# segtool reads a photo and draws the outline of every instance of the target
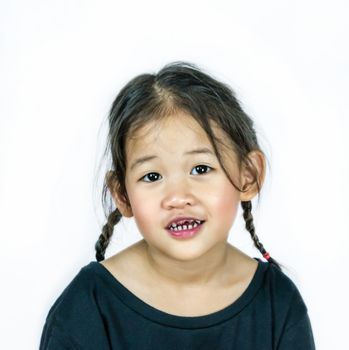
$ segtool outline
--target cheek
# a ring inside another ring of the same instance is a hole
[[[156,214],[157,209],[154,208],[155,202],[147,197],[140,193],[130,192],[129,195],[130,203],[131,201],[132,210],[135,222],[141,232],[149,230],[149,228],[154,227],[154,221],[157,219]]]
[[[230,183],[223,186],[221,186],[219,191],[210,193],[210,195],[212,208],[214,212],[215,217],[221,222],[230,225],[232,225],[237,213],[240,201],[240,194]]]

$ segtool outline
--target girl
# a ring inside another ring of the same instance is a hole
[[[258,144],[252,120],[245,114],[231,89],[192,64],[176,62],[167,65],[156,74],[143,74],[132,79],[120,92],[113,103],[109,117],[109,134],[107,148],[111,153],[112,167],[105,177],[102,203],[107,204],[107,193],[111,194],[116,209],[110,207],[106,223],[96,244],[96,260],[83,267],[50,309],[42,334],[40,349],[208,349],[252,349],[306,350],[315,349],[312,330],[306,306],[296,286],[282,271],[280,266],[265,249],[256,234],[253,222],[251,200],[260,192],[265,176],[265,156]],[[104,261],[104,256],[115,226],[123,216],[134,218],[143,239]],[[256,247],[267,261],[250,257],[227,242],[229,231],[235,220],[240,202],[247,229]]]

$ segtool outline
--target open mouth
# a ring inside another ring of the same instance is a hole
[[[206,221],[201,220],[198,220],[194,219],[196,220],[188,220],[184,222],[179,224],[175,223],[173,223],[166,228],[169,229],[167,230],[179,232],[177,231],[191,230],[203,224]]]

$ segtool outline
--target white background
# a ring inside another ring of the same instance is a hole
[[[99,195],[104,170],[97,171],[105,140],[104,121],[113,100],[120,88],[137,74],[156,71],[172,60],[186,60],[197,64],[234,88],[245,109],[255,121],[261,145],[266,152],[270,165],[259,208],[254,207],[256,231],[261,241],[273,257],[289,268],[287,273],[297,285],[307,305],[318,350],[347,348],[348,284],[348,181],[349,177],[348,106],[348,6],[346,1],[279,1],[126,1],[38,1],[2,0],[0,4],[0,210],[1,254],[0,349],[37,349],[44,321],[50,307],[64,288],[83,266],[94,259],[94,246],[104,222]],[[107,257],[141,238],[132,219],[118,225]],[[252,256],[261,257],[244,228],[240,213],[228,240]]]

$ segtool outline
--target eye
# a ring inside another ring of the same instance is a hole
[[[209,167],[211,166],[203,165],[198,165],[196,166],[192,169],[196,169],[199,173],[200,174],[204,174],[211,171],[214,168]],[[208,171],[204,171],[208,169],[209,169],[211,170]]]
[[[153,182],[159,179],[157,178],[162,175],[157,174],[159,173],[153,172],[151,173],[149,173],[144,176],[140,179],[141,181],[147,177],[151,180],[149,181],[144,181],[147,182]]]

